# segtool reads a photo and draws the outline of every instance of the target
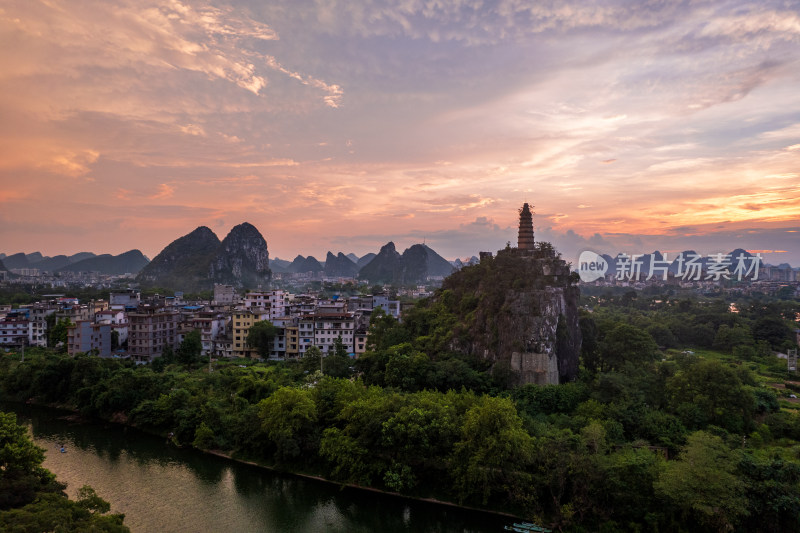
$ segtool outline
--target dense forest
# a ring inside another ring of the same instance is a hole
[[[13,353],[0,360],[0,390],[4,399],[27,400],[79,410],[84,416],[125,423],[171,437],[177,445],[215,450],[284,470],[322,475],[333,480],[512,513],[564,531],[800,531],[800,415],[791,395],[800,391],[800,384],[787,374],[785,361],[772,354],[793,345],[800,304],[795,300],[752,300],[731,302],[628,291],[585,296],[580,322],[583,339],[580,378],[560,385],[513,387],[512,370],[449,351],[463,317],[469,314],[471,294],[452,292],[418,304],[400,322],[378,313],[371,322],[368,354],[352,362],[341,349],[324,359],[313,349],[301,361],[204,361],[191,337],[176,351],[146,366],[88,356],[68,357],[43,350],[26,350],[24,363]]]

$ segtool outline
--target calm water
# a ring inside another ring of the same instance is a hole
[[[64,412],[16,404],[0,404],[3,410],[16,412],[20,423],[29,424],[36,443],[46,449],[45,467],[56,474],[59,480],[68,484],[67,492],[74,498],[79,488],[85,484],[91,485],[111,506],[113,512],[126,513],[125,524],[135,532],[382,532],[499,532],[511,521],[493,515],[388,496],[275,473],[191,450],[179,450],[166,444],[163,439],[120,426],[77,423],[63,419]],[[59,453],[59,443],[64,443],[67,453]]]

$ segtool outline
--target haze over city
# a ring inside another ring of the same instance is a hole
[[[796,2],[526,2],[517,0],[430,2],[419,0],[374,3],[290,0],[209,2],[158,0],[99,2],[79,0],[6,0],[0,8],[0,251],[69,254],[81,251],[117,254],[137,247],[151,258],[173,240],[204,224],[222,237],[235,225],[248,220],[266,237],[271,257],[290,258],[297,254],[323,256],[327,250],[366,254],[392,239],[400,249],[423,240],[446,258],[465,257],[516,241],[517,210],[525,200],[535,206],[536,239],[552,241],[570,261],[582,249],[634,253],[693,249],[703,253],[728,252],[737,247],[761,252],[766,262],[800,264],[800,5]]]

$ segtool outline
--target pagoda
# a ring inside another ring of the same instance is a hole
[[[532,214],[528,203],[524,203],[523,207],[519,211],[518,249],[525,251],[534,251],[534,235],[532,218]]]

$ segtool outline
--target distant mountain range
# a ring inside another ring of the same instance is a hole
[[[138,273],[136,280],[146,287],[160,287],[190,291],[211,289],[215,283],[230,284],[240,288],[255,288],[268,285],[273,273],[302,273],[323,274],[328,277],[357,277],[371,283],[422,284],[430,277],[446,277],[459,267],[479,261],[474,256],[464,262],[458,259],[450,263],[425,244],[413,244],[400,255],[392,241],[384,245],[378,253],[369,253],[359,257],[353,253],[327,252],[324,264],[312,256],[299,255],[291,261],[276,258],[270,262],[266,240],[254,226],[246,222],[233,228],[222,241],[207,226],[201,226],[170,243],[151,262],[136,249],[116,256],[83,252],[70,256],[45,257],[39,252],[28,254],[0,255],[6,269],[19,268],[37,268],[43,271],[95,271],[108,274]]]
[[[116,256],[105,254],[87,258],[57,269],[57,272],[79,272],[94,271],[110,275],[119,275],[127,273],[136,274],[150,262],[139,250],[132,250]]]
[[[430,277],[446,277],[455,270],[454,266],[425,244],[415,244],[404,251],[402,255],[397,252],[393,242],[389,242],[380,249],[379,253],[359,270],[359,278],[365,279],[371,283],[382,283],[411,284],[424,282]]]
[[[108,254],[97,255],[89,252],[81,252],[71,256],[61,255],[52,257],[44,256],[38,251],[30,254],[18,253],[8,256],[1,254],[4,270],[19,269],[37,269],[44,272],[96,272],[109,275],[119,275],[127,273],[136,274],[150,261],[138,250],[132,250],[115,256]]]

